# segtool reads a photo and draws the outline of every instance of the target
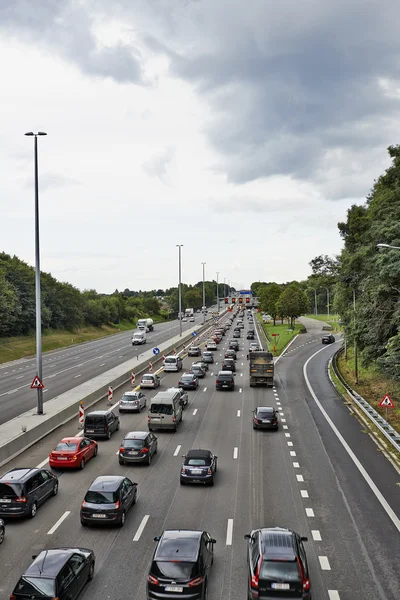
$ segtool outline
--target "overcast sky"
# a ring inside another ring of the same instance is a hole
[[[375,180],[389,165],[386,147],[399,141],[400,75],[399,1],[392,0],[207,0],[0,0],[0,249],[34,265],[33,139],[22,135],[28,131],[46,131],[48,136],[39,140],[41,268],[80,288],[110,293],[116,289],[149,289],[175,286],[178,278],[178,244],[183,244],[183,282],[194,283],[202,279],[202,261],[206,262],[206,279],[226,278],[239,288],[257,280],[281,282],[304,279],[310,274],[309,262],[318,254],[339,254],[342,245],[337,226],[353,203],[363,203]]]

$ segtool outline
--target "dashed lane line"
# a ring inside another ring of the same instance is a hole
[[[227,527],[226,540],[226,545],[232,545],[233,531],[233,519],[228,519]]]
[[[238,457],[238,447],[235,447],[233,453],[233,459],[237,459]]]
[[[65,511],[64,513],[53,526],[47,533],[47,535],[52,535],[66,518],[70,515],[71,511]]]
[[[179,454],[181,447],[181,445],[178,445],[173,455],[173,456],[177,456]]]
[[[322,570],[331,570],[330,564],[327,556],[318,556],[320,564]]]
[[[296,478],[298,482],[304,482],[304,477],[301,475],[296,475]]]
[[[322,538],[319,530],[311,530],[311,533],[314,541],[322,541]]]
[[[145,527],[150,516],[151,515],[145,515],[142,520],[138,528],[134,537],[133,536],[133,541],[135,542],[139,541]]]
[[[304,498],[309,498],[309,495],[307,490],[300,490],[301,496]]]
[[[195,415],[197,414],[198,409],[197,408],[195,409],[194,410],[192,414]]]
[[[310,517],[315,517],[315,516],[314,512],[312,508],[305,508],[306,516],[312,518]]]

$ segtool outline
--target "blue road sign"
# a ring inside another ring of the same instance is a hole
[[[159,348],[155,347],[154,349],[153,347],[153,354],[156,355],[160,353],[160,352]]]
[[[192,332],[192,336],[194,337],[197,336],[197,332]]]

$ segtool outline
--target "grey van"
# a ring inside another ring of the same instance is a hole
[[[174,390],[170,390],[157,393],[151,400],[148,417],[148,427],[149,431],[153,431],[155,429],[169,429],[176,431],[179,423],[182,421],[182,416],[183,408],[181,402],[181,397],[180,393]]]
[[[84,437],[95,438],[101,437],[110,439],[112,434],[120,429],[120,421],[118,416],[111,410],[99,410],[88,413],[85,417],[84,426]]]

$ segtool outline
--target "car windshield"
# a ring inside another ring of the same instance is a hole
[[[131,395],[124,394],[121,399],[121,401],[126,402],[130,402],[138,400],[138,396],[137,394]]]
[[[69,451],[74,452],[77,450],[78,446],[79,445],[75,442],[73,443],[65,442],[62,442],[58,443],[55,449],[55,451]]]
[[[165,362],[166,363],[174,363],[176,362],[176,358],[174,357],[166,357]]]
[[[136,439],[128,439],[123,441],[123,447],[126,448],[135,449],[139,449],[143,448],[144,444],[144,440]]]
[[[88,490],[85,497],[85,502],[89,503],[98,504],[111,504],[116,503],[118,499],[117,492],[113,491],[102,491]]]
[[[150,376],[143,376],[142,381],[148,381],[153,382],[154,380],[154,378]]]
[[[193,380],[193,376],[191,375],[185,375],[181,377],[181,380],[184,381],[191,381]]]
[[[195,578],[198,575],[197,564],[193,562],[179,562],[155,561],[151,570],[152,575],[158,578],[164,577],[178,581],[181,580],[187,580]]]
[[[258,411],[257,416],[261,418],[269,418],[273,416],[273,409],[267,410],[263,409],[262,411]]]
[[[263,561],[260,573],[260,579],[265,579],[271,581],[275,581],[296,582],[301,581],[301,575],[298,563],[295,559],[295,561]]]
[[[172,405],[169,404],[153,403],[150,408],[150,412],[153,414],[160,414],[171,415],[173,414],[173,410]]]
[[[19,484],[9,482],[11,483],[0,483],[0,499],[3,498],[13,498],[18,497],[23,495],[22,492],[22,486]]]
[[[56,596],[55,585],[55,579],[32,577],[22,577],[16,586],[14,592],[29,598],[52,598]]]
[[[211,461],[210,459],[202,458],[188,458],[185,464],[192,466],[205,466],[210,465]]]

